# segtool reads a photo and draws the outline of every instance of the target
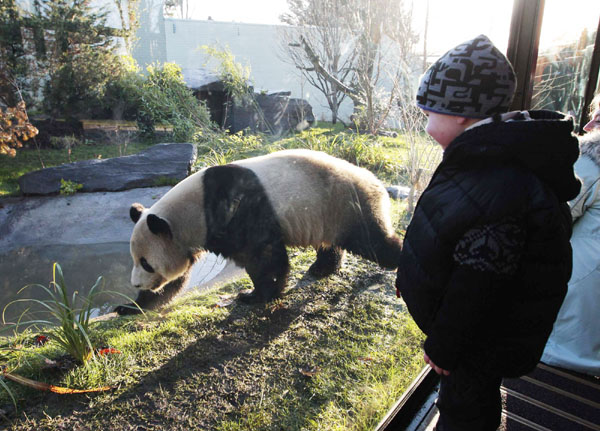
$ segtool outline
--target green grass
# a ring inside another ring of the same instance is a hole
[[[410,154],[410,145],[405,135],[401,134],[396,138],[353,133],[339,123],[335,125],[321,121],[316,127],[282,138],[276,138],[261,134],[252,135],[236,134],[210,134],[198,143],[198,158],[194,169],[226,163],[236,160],[264,154],[284,149],[297,148],[306,148],[325,152],[370,170],[383,181],[389,184],[408,184],[408,169]],[[98,158],[108,158],[133,154],[149,147],[153,143],[133,142],[126,146],[110,144],[81,144],[72,148],[70,156],[67,149],[19,149],[15,158],[0,155],[0,196],[19,194],[17,179],[23,174],[42,168],[42,161],[45,167],[55,166],[65,163]],[[438,160],[442,152],[421,134],[417,135],[420,151],[427,151],[433,145],[432,153]],[[173,184],[172,180],[165,180],[156,185]]]
[[[353,133],[339,124],[335,125],[321,123],[317,126],[281,139],[274,139],[266,135],[252,135],[246,136],[241,133],[233,135],[223,135],[215,139],[201,143],[199,147],[199,157],[196,163],[196,168],[228,163],[235,160],[251,157],[285,149],[304,148],[324,152],[370,170],[383,181],[390,184],[408,184],[408,174],[407,167],[409,163],[410,151],[410,144],[405,135],[401,134],[396,138]],[[433,148],[431,153],[437,161],[441,156],[441,150],[422,134],[417,134],[418,146],[421,152]]]
[[[26,148],[18,149],[15,158],[4,155],[0,155],[0,196],[15,195],[19,194],[19,190],[17,179],[26,173],[42,168],[42,161],[45,167],[57,166],[63,164],[77,161],[101,158],[105,159],[122,155],[128,155],[133,154],[149,147],[152,143],[137,142],[133,143],[129,143],[126,147],[112,144],[81,144],[72,148],[70,156],[67,149],[45,149],[39,150]]]
[[[4,340],[4,347],[18,347],[19,355],[6,360],[16,374],[62,386],[81,389],[109,385],[113,391],[85,397],[45,395],[7,381],[17,400],[19,413],[10,412],[13,430],[104,429],[108,426],[116,431],[152,425],[153,429],[212,429],[224,431],[261,430],[371,430],[405,390],[424,365],[420,348],[423,336],[396,297],[393,288],[394,272],[381,270],[369,262],[350,256],[341,274],[317,281],[302,276],[315,256],[313,251],[291,250],[292,275],[284,298],[266,305],[246,306],[233,299],[238,292],[251,286],[248,278],[181,298],[162,312],[94,323],[89,335],[93,344],[109,346],[121,350],[121,354],[92,358],[87,364],[61,372],[44,368],[45,357],[56,359],[63,351],[52,342],[35,349],[29,341],[33,333]],[[8,394],[0,394],[0,404],[11,402]]]

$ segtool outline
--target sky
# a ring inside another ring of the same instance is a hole
[[[213,0],[209,1],[205,0],[190,0],[190,12],[193,19],[206,20],[209,16],[216,21],[231,21],[248,23],[271,24],[280,24],[279,17],[281,14],[287,11],[287,4],[286,0]]]
[[[441,54],[451,47],[482,33],[486,34],[503,51],[507,46],[513,0],[429,0],[429,27],[428,44],[429,52]],[[193,19],[206,20],[209,16],[214,20],[269,24],[280,24],[279,16],[287,10],[287,0],[219,0],[215,1],[199,0],[189,0],[191,14]],[[597,28],[600,11],[600,2],[596,0],[571,0],[567,3],[562,0],[546,0],[544,20],[545,24],[541,44],[552,44],[558,39],[577,37],[583,27]],[[424,28],[426,0],[403,0],[414,7],[415,29],[422,33]]]

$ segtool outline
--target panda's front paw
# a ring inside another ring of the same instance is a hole
[[[241,302],[248,304],[254,304],[258,303],[265,302],[260,296],[256,294],[256,290],[251,290],[253,291],[243,291],[238,294],[238,297]]]
[[[137,305],[133,303],[128,303],[130,304],[126,304],[115,307],[114,312],[115,312],[119,315],[123,316],[128,315],[135,315],[140,314],[143,312],[142,311]]]
[[[238,298],[244,303],[248,304],[267,303],[272,301],[278,298],[280,298],[280,294],[270,294],[265,295],[265,292],[258,291],[255,289],[251,291],[245,290],[247,291],[242,291],[238,294]]]

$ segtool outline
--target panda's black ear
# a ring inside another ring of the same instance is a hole
[[[141,216],[143,211],[145,208],[142,204],[138,203],[133,203],[130,208],[130,217],[134,223],[137,223]]]
[[[170,238],[172,238],[172,232],[169,225],[167,221],[154,214],[149,214],[146,220],[150,231],[154,234],[158,235],[162,234],[166,235]]]

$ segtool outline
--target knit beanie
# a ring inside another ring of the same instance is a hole
[[[418,106],[422,109],[438,113],[461,116],[471,118],[485,118],[495,114],[507,112],[511,104],[514,95],[516,84],[516,77],[512,66],[508,60],[493,44],[485,35],[480,35],[472,40],[463,43],[448,51],[429,67],[421,79],[416,98]]]

